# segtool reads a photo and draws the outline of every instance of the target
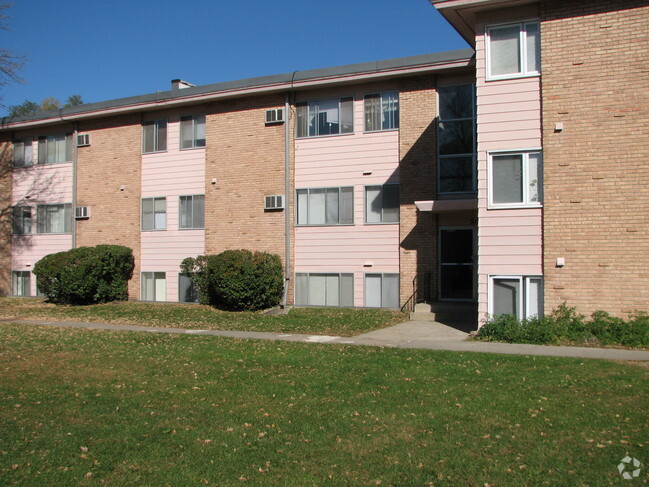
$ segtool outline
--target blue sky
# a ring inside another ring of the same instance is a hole
[[[7,10],[9,31],[0,31],[0,46],[27,56],[22,74],[26,83],[0,87],[2,102],[5,106],[20,104],[26,99],[38,102],[52,95],[63,102],[71,94],[81,94],[85,102],[94,102],[170,89],[170,79],[181,78],[198,85],[245,78],[464,48],[468,46],[426,0],[175,0],[66,0],[60,3],[49,0],[13,0],[14,6]]]

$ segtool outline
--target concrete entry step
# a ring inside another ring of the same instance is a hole
[[[417,303],[414,310],[410,315],[410,321],[419,321],[436,322],[444,324],[466,332],[477,329],[477,303],[471,302],[452,302],[436,301],[429,303]]]

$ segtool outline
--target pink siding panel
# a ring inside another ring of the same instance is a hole
[[[13,237],[12,242],[12,271],[32,271],[35,263],[45,256],[50,254],[69,250],[72,246],[72,235],[67,234],[63,235],[36,235]],[[31,285],[31,295],[36,296],[36,278],[32,274]]]
[[[15,170],[13,174],[13,185],[12,204],[59,203],[72,203],[72,163],[59,163],[61,164],[41,165],[35,165],[29,168]]]

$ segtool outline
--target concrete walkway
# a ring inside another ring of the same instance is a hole
[[[552,356],[633,361],[649,361],[649,351],[643,351],[582,347],[567,347],[483,342],[467,340],[468,334],[442,324],[433,322],[413,321],[351,337],[262,332],[212,330],[196,330],[101,323],[69,322],[29,320],[10,320],[4,319],[0,322],[61,327],[99,329],[161,333],[218,336],[245,339],[255,339],[310,343],[319,343],[438,350],[538,356]]]

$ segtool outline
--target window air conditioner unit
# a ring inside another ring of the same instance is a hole
[[[88,219],[90,216],[90,207],[86,206],[77,206],[75,210],[75,219],[79,220],[80,219]]]
[[[81,147],[88,146],[90,145],[90,141],[89,134],[78,134],[77,137],[77,147]]]
[[[284,122],[284,111],[281,107],[276,109],[272,109],[266,110],[265,115],[265,123],[268,124],[280,123]]]
[[[271,196],[266,196],[265,201],[264,210],[277,210],[284,209],[284,195],[273,195]]]

